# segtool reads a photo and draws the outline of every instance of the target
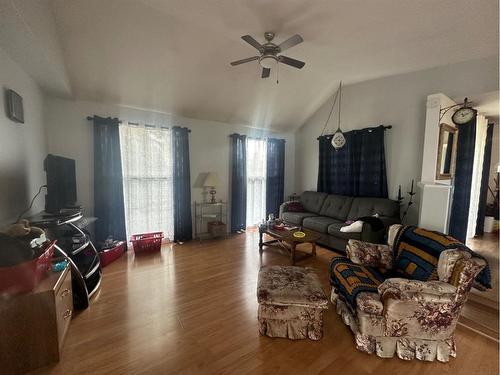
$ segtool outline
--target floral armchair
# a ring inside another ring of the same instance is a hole
[[[355,240],[349,240],[346,251],[348,258],[335,257],[330,268],[332,289],[331,299],[345,324],[349,325],[355,337],[356,349],[385,358],[393,357],[395,353],[402,359],[409,360],[414,359],[447,362],[451,356],[456,357],[454,334],[459,315],[475,279],[486,265],[485,261],[471,252],[460,248],[447,249],[439,253],[430,281],[425,281],[401,277],[395,272],[397,252],[393,251],[394,240],[402,228],[402,225],[392,225],[389,230],[387,245],[371,244]],[[415,266],[409,263],[404,271],[412,270]],[[355,294],[354,300],[348,300]]]

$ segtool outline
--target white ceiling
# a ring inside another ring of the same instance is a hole
[[[73,97],[159,110],[182,116],[285,130],[297,129],[331,94],[341,79],[349,83],[498,54],[498,2],[493,0],[272,0],[134,0],[53,0],[51,4],[57,32]],[[282,65],[279,70],[279,86],[272,72],[270,79],[261,79],[257,61],[232,68],[228,62],[255,55],[255,50],[240,39],[240,35],[249,34],[261,41],[266,30],[276,32],[277,43],[299,32],[305,41],[284,54],[305,61],[307,65],[301,70]],[[32,0],[0,0],[0,3],[21,3],[24,7],[37,2]],[[56,94],[64,94],[64,88],[52,89]],[[42,79],[41,84],[49,90],[51,85]],[[10,39],[0,38],[0,43],[9,43]]]
[[[28,72],[45,90],[58,95],[68,95],[71,91],[62,50],[49,0],[0,0],[0,47],[4,50]]]

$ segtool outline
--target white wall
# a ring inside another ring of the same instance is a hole
[[[101,104],[92,102],[78,101],[51,98],[47,100],[46,117],[48,128],[48,136],[49,152],[54,154],[76,159],[77,190],[78,202],[84,206],[88,215],[93,213],[93,151],[92,128],[91,122],[87,121],[86,117],[90,115],[110,116],[134,122],[145,122],[151,124],[163,124],[169,126],[185,126],[191,129],[190,138],[190,157],[191,185],[193,186],[201,173],[214,172],[218,174],[221,186],[217,187],[217,199],[229,200],[230,154],[230,140],[229,135],[236,132],[256,137],[265,136],[277,137],[286,139],[285,168],[285,196],[294,192],[295,180],[295,135],[291,133],[274,133],[261,129],[251,128],[246,126],[184,118],[173,118],[168,114],[121,106]],[[202,201],[202,189],[193,187],[192,191],[192,201]]]
[[[394,125],[391,130],[386,131],[386,156],[389,197],[393,199],[397,197],[398,184],[402,185],[404,191],[408,191],[411,180],[419,181],[421,174],[427,95],[437,92],[443,92],[452,97],[457,97],[488,92],[497,90],[498,78],[498,57],[494,56],[486,59],[476,60],[363,82],[345,86],[343,90],[342,111],[342,127],[344,131],[378,125]],[[306,190],[316,190],[318,167],[318,146],[316,138],[320,135],[329,112],[331,104],[331,99],[320,107],[316,113],[296,132],[296,190],[300,192]],[[418,196],[416,196],[416,202],[408,218],[408,222],[417,223]],[[336,127],[333,115],[327,133],[332,133]]]
[[[46,155],[47,145],[43,117],[43,94],[33,79],[29,76],[0,48],[0,87],[1,91],[0,112],[0,225],[3,226],[15,220],[17,216],[27,208],[31,199],[36,193],[39,187],[46,183],[45,174],[43,168],[43,161]],[[25,124],[20,124],[12,121],[6,116],[5,89],[12,89],[23,97]],[[33,212],[42,210],[44,205],[44,190],[34,204]]]

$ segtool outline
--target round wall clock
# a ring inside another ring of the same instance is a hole
[[[452,119],[453,122],[458,125],[462,125],[467,123],[473,119],[476,113],[476,111],[472,108],[462,107],[453,114]]]

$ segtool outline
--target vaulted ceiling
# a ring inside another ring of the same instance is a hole
[[[272,0],[49,0],[0,0],[0,44],[32,74],[46,90],[56,95],[154,109],[188,117],[288,130],[297,128],[331,95],[341,79],[349,83],[498,54],[498,2],[493,0]],[[305,41],[284,54],[307,62],[302,71],[280,64],[278,85],[274,71],[269,79],[261,79],[257,61],[232,68],[228,62],[255,55],[255,50],[239,38],[247,33],[262,42],[264,31],[275,31],[277,43],[296,33],[301,34]]]

